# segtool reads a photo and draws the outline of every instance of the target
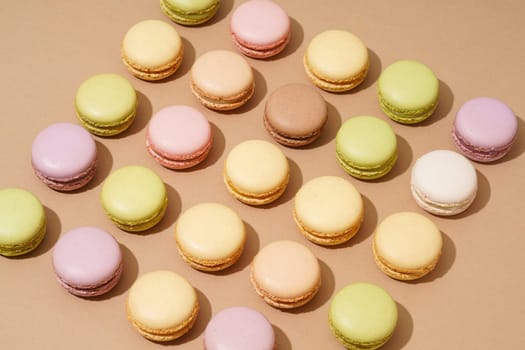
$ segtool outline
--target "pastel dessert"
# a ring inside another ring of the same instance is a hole
[[[181,38],[175,28],[168,23],[160,20],[144,20],[133,25],[126,33],[123,40],[121,50],[121,59],[130,72],[136,77],[148,81],[155,81],[167,78],[175,73],[181,65],[184,54],[184,47]]]
[[[199,304],[196,291],[186,279],[178,274],[164,269],[143,274],[134,282],[128,293],[126,304],[128,320],[141,335],[150,340],[157,342],[164,342],[177,339],[184,335],[192,328],[198,316]]]
[[[75,98],[75,105],[76,113],[82,125],[90,132],[95,135],[102,136],[111,136],[119,134],[128,129],[132,124],[135,118],[138,101],[136,91],[128,80],[117,74],[108,73],[96,75],[91,77],[82,83],[78,89]]]
[[[364,43],[355,35],[347,31],[341,30],[327,30],[316,35],[310,42],[306,50],[303,61],[305,70],[308,76],[317,87],[330,92],[343,92],[348,91],[356,87],[364,81],[367,75],[369,66],[369,61],[368,50]]]
[[[37,177],[50,188],[60,191],[72,191],[83,187],[91,181],[95,174],[97,155],[97,148],[94,139],[88,131],[79,125],[67,123],[56,123],[47,127],[37,135],[32,144],[31,156],[32,166]]]
[[[276,55],[283,51],[291,38],[290,20],[284,9],[276,3],[270,0],[249,0],[238,6],[233,13],[230,20],[230,31],[234,43],[243,54],[250,57],[258,59],[268,58]]]
[[[118,242],[107,232],[95,227],[79,227],[64,233],[57,242],[53,250],[52,262],[58,283],[73,295],[84,297],[93,297],[105,294],[114,288],[120,279],[123,269],[122,254]]]
[[[447,216],[456,215],[465,211],[473,202],[477,193],[477,175],[475,169],[469,160],[459,153],[447,150],[436,150],[425,154],[417,159],[412,169],[411,178],[411,192],[417,204],[422,208],[430,213],[441,216]]]
[[[452,131],[452,136],[455,143],[460,152],[470,159],[480,162],[492,162],[505,156],[511,149],[517,137],[518,129],[518,123],[517,118],[513,112],[506,104],[499,100],[487,97],[480,97],[469,100],[461,106],[456,115]]]
[[[147,150],[159,164],[171,169],[184,169],[192,167],[204,161],[208,154],[212,146],[212,138],[211,127],[206,117],[200,112],[192,107],[181,105],[167,106],[154,114],[149,123],[147,131],[146,146]]]
[[[317,244],[330,246],[340,244],[349,240],[358,232],[364,217],[364,205],[360,194],[352,184],[343,178],[335,176],[321,176],[308,181],[299,190],[295,196],[293,214],[294,220],[302,234],[309,240]]]
[[[156,225],[164,216],[168,203],[166,188],[163,181],[156,173],[149,169],[141,166],[125,166],[114,171],[107,177],[102,187],[101,196],[101,203],[107,215],[120,229],[131,232],[139,232],[144,231]]]
[[[433,71],[427,66],[420,62],[411,60],[402,60],[394,63],[387,67],[381,74],[378,81],[378,94],[380,105],[383,111],[388,117],[397,122],[404,124],[413,124],[422,122],[432,115],[436,108],[438,103],[439,87],[439,82]]]
[[[284,240],[282,241],[276,241],[267,245],[260,250],[253,260],[251,267],[251,273],[250,278],[255,291],[261,296],[266,303],[276,308],[289,309],[300,307],[312,300],[318,291],[321,285],[321,271],[319,263],[314,254],[305,246],[297,242]]]
[[[189,265],[198,270],[207,271],[217,271],[226,269],[235,263],[240,257],[244,249],[246,238],[244,223],[235,211],[226,206],[216,203],[202,203],[189,208],[180,215],[175,227],[175,238],[178,251],[181,256]]]
[[[204,349],[208,350],[275,350],[275,333],[271,324],[265,316],[252,308],[236,306],[224,309],[213,316],[206,327],[204,334]]]
[[[397,141],[395,133],[389,124],[381,119],[371,116],[358,116],[349,119],[342,124],[336,135],[336,154],[338,162],[347,173],[356,178],[366,180],[376,179],[384,176],[391,171],[397,159]]]
[[[373,252],[375,261],[378,266],[384,273],[393,278],[399,280],[413,280],[421,278],[431,272],[437,264],[441,255],[443,243],[441,232],[433,222],[424,216],[420,214],[412,212],[398,212],[387,217],[380,222],[375,231],[373,241]]]
[[[225,161],[223,175],[225,184],[229,192],[237,199],[243,203],[256,206],[268,204],[278,199],[285,191],[289,181],[289,166],[287,158],[277,146],[269,142],[261,140],[248,140],[240,143],[230,150]]]
[[[397,305],[390,295],[382,288],[373,284],[367,283],[354,283],[348,285],[340,290],[333,298],[330,304],[329,313],[329,326],[333,334],[340,343],[348,349],[362,350],[377,349],[384,345],[391,337],[395,330],[398,318]]]
[[[5,188],[0,190],[0,254],[6,256],[17,256],[29,253],[39,246],[45,236],[46,230],[46,217],[44,209],[38,198],[31,193],[21,188]]]
[[[163,13],[173,21],[179,24],[189,26],[195,26],[206,22],[215,16],[220,4],[220,0],[160,0],[160,7]]]
[[[245,59],[240,55],[230,51],[224,50],[213,50],[205,53],[196,59],[192,67],[191,72],[191,90],[194,96],[206,107],[214,110],[223,111],[232,110],[238,108],[247,103],[254,93],[255,85],[252,69]]]
[[[302,84],[293,83],[284,85],[273,91],[266,101],[263,119],[265,128],[274,139],[281,144],[290,147],[301,147],[312,143],[320,137],[321,131],[327,120],[327,108],[325,100],[315,89],[310,86]]]

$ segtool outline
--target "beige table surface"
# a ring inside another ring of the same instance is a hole
[[[126,30],[141,19],[165,19],[156,1],[135,0],[119,1],[108,0],[76,1],[4,1],[0,6],[0,63],[2,68],[0,134],[0,187],[23,187],[37,195],[45,206],[48,219],[48,235],[38,249],[27,256],[16,258],[0,257],[0,349],[162,349],[164,345],[149,342],[136,333],[125,318],[126,293],[138,275],[157,269],[171,269],[186,277],[197,288],[201,308],[195,328],[168,347],[202,350],[203,332],[212,315],[227,307],[238,305],[253,307],[267,316],[275,328],[278,349],[342,349],[330,333],[326,319],[332,296],[348,283],[359,281],[373,282],[389,291],[398,304],[399,320],[395,333],[384,349],[520,349],[525,348],[525,266],[523,259],[525,244],[524,208],[525,186],[525,123],[520,119],[518,141],[506,158],[493,164],[474,164],[479,176],[479,194],[469,211],[453,218],[439,218],[423,212],[412,199],[409,188],[411,166],[420,155],[435,149],[455,149],[449,134],[456,110],[468,99],[479,96],[496,97],[507,103],[520,118],[524,117],[525,38],[525,3],[521,0],[401,1],[373,0],[279,1],[292,19],[292,40],[283,54],[267,61],[248,59],[255,72],[256,93],[248,105],[232,113],[219,113],[203,108],[189,92],[189,71],[196,57],[209,50],[219,48],[235,50],[228,31],[229,17],[241,1],[223,0],[219,12],[210,23],[196,28],[174,25],[183,38],[186,54],[179,73],[163,82],[151,83],[132,78],[119,59],[120,44]],[[222,164],[229,150],[239,142],[252,138],[271,140],[261,121],[265,99],[274,89],[288,82],[309,83],[302,66],[302,56],[309,41],[320,31],[335,28],[347,29],[359,36],[370,49],[371,70],[364,84],[351,93],[337,94],[321,92],[329,107],[328,122],[319,141],[305,149],[282,148],[291,164],[291,182],[282,199],[264,208],[250,207],[232,199],[222,183]],[[60,193],[46,188],[33,173],[30,160],[31,142],[40,130],[53,122],[77,122],[72,101],[79,84],[92,75],[105,72],[116,72],[130,79],[139,94],[138,117],[130,130],[115,138],[96,138],[99,154],[99,168],[92,184],[75,193]],[[80,225],[94,225],[111,232],[122,245],[125,261],[124,277],[110,294],[93,301],[70,295],[56,283],[51,264],[52,248],[61,234]],[[176,253],[172,227],[181,211],[203,201],[218,201],[236,210],[246,223],[248,238],[245,253],[235,266],[221,273],[204,273],[193,270]],[[363,195],[366,213],[361,231],[347,244],[332,249],[314,245],[300,235],[292,219],[293,196],[303,182],[322,175],[336,175],[349,179]],[[436,270],[418,282],[406,283],[387,278],[374,264],[370,241],[376,224],[391,213],[407,210],[419,212],[434,220],[444,234],[444,252]],[[268,307],[256,294],[249,283],[249,265],[258,249],[277,239],[295,240],[309,246],[322,265],[322,289],[311,303],[294,311],[282,311]],[[166,183],[169,195],[168,213],[159,225],[145,234],[131,234],[118,230],[106,217],[99,202],[101,185],[111,170],[131,164],[145,165],[158,173]],[[186,171],[172,171],[158,166],[144,148],[146,126],[153,113],[170,104],[186,104],[200,109],[212,122],[215,141],[212,152],[202,165]],[[361,113],[387,119],[399,137],[399,159],[391,174],[371,183],[348,177],[335,161],[334,135],[342,122]],[[398,59],[414,58],[429,65],[440,79],[439,108],[429,120],[415,127],[391,123],[381,112],[376,95],[376,83],[381,70]]]

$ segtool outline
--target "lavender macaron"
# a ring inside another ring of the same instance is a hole
[[[57,242],[53,250],[52,263],[59,284],[72,294],[81,297],[93,297],[105,294],[115,287],[121,277],[123,268],[121,249],[118,242],[109,233],[94,227],[79,227],[65,233]]]
[[[259,312],[253,309],[245,307],[230,307],[219,312],[211,319],[206,328],[204,335],[204,346],[205,350],[244,350],[248,349],[253,350],[273,350],[275,347],[275,336],[273,328],[270,322]]]
[[[517,118],[511,109],[504,103],[494,98],[482,97],[478,97],[468,101],[458,110],[453,127],[452,132],[453,139],[457,147],[466,157],[479,162],[492,162],[503,157],[509,152],[517,137],[518,125]]]
[[[55,123],[42,130],[35,138],[32,145],[32,166],[37,177],[50,188],[60,191],[70,191],[78,189],[86,185],[91,181],[95,174],[97,153],[96,143],[90,133],[79,125],[68,123]]]

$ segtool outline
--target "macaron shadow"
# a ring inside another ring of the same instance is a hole
[[[413,153],[410,145],[407,140],[398,134],[396,134],[398,158],[391,171],[384,176],[380,178],[371,180],[363,180],[361,181],[380,183],[389,181],[401,175],[407,171],[412,163],[413,157]]]
[[[179,169],[175,171],[182,173],[205,169],[213,165],[218,162],[221,158],[224,152],[225,146],[225,137],[223,133],[217,125],[211,122],[210,123],[212,135],[212,145],[208,155],[204,161],[192,167],[184,169]]]
[[[182,61],[180,66],[175,73],[169,76],[164,79],[153,81],[148,81],[148,83],[157,84],[163,84],[171,82],[180,78],[184,76],[189,73],[195,61],[196,57],[196,52],[194,47],[190,41],[185,38],[181,36],[181,39],[184,51]]]
[[[299,149],[312,149],[323,146],[329,143],[334,140],[338,131],[342,124],[342,120],[339,112],[333,104],[326,102],[327,110],[327,119],[325,124],[321,130],[319,138],[312,143],[303,147],[299,147]]]
[[[320,308],[328,302],[331,298],[334,292],[335,288],[335,276],[333,272],[328,265],[321,259],[317,258],[320,266],[321,272],[321,285],[319,290],[312,300],[300,307],[292,309],[283,309],[281,311],[295,314],[299,314],[311,312],[315,311]]]
[[[252,66],[252,70],[254,78],[255,87],[253,96],[242,106],[236,109],[224,111],[214,111],[220,114],[231,115],[241,115],[250,111],[258,106],[264,99],[267,93],[267,86],[266,81],[263,75],[257,70]]]
[[[230,13],[233,8],[234,2],[234,0],[221,0],[219,7],[216,13],[213,18],[209,19],[211,20],[194,27],[202,27],[214,25],[214,24],[219,22],[226,18]]]
[[[97,140],[95,140],[97,151],[97,156],[95,174],[92,180],[85,186],[69,193],[80,193],[88,191],[93,189],[101,185],[110,173],[113,165],[113,158],[110,151],[106,145]]]
[[[494,164],[498,164],[507,162],[517,158],[522,155],[525,151],[525,122],[518,116],[516,116],[518,124],[518,128],[517,133],[516,140],[508,154],[507,154],[502,158],[493,162],[489,163],[483,163],[487,165]]]
[[[433,114],[427,119],[420,123],[414,124],[415,127],[422,127],[429,126],[439,121],[448,116],[452,108],[454,101],[454,96],[452,91],[450,87],[446,83],[439,79],[439,89],[438,104]]]
[[[138,260],[130,249],[121,243],[119,243],[120,248],[122,253],[122,261],[123,267],[122,274],[119,281],[114,288],[107,293],[96,297],[90,298],[85,298],[88,299],[98,301],[108,300],[114,297],[122,295],[128,291],[136,280],[138,276],[139,267]]]
[[[292,350],[292,345],[290,340],[284,331],[280,328],[274,324],[272,324],[275,336],[275,345],[274,349],[285,350]]]
[[[458,220],[479,212],[488,204],[491,195],[491,191],[490,184],[486,176],[477,169],[476,170],[477,177],[478,183],[478,187],[477,191],[476,196],[472,204],[463,212],[457,215],[442,217],[446,219]]]
[[[35,249],[30,252],[26,254],[15,256],[4,256],[10,259],[16,260],[20,260],[24,259],[33,258],[43,255],[50,251],[58,240],[60,236],[61,228],[61,224],[60,219],[56,212],[44,205],[44,209],[46,218],[46,232],[44,237],[42,241]]]
[[[293,199],[298,190],[300,189],[303,183],[303,178],[301,170],[299,166],[295,161],[288,157],[287,157],[289,165],[290,174],[289,175],[289,182],[286,189],[282,195],[276,200],[266,205],[260,206],[262,208],[266,209],[270,209],[281,205]]]
[[[166,190],[167,192],[168,202],[165,214],[159,223],[153,227],[145,231],[138,233],[138,235],[147,235],[159,233],[168,229],[174,224],[180,213],[182,204],[181,203],[181,198],[177,191],[169,184],[165,183]]]
[[[413,333],[414,323],[413,319],[407,309],[403,305],[396,301],[397,308],[398,314],[398,321],[395,329],[392,336],[386,344],[381,347],[382,350],[399,350],[405,348],[409,341]]]
[[[382,63],[379,56],[372,49],[368,48],[369,63],[369,67],[367,75],[364,81],[360,84],[354,88],[348,91],[342,91],[344,92],[335,93],[341,95],[358,93],[359,92],[367,89],[375,84],[379,77],[382,71]]]
[[[290,22],[290,39],[284,50],[278,54],[274,56],[268,58],[262,59],[258,59],[264,61],[273,61],[277,60],[282,59],[292,54],[298,50],[301,46],[304,40],[304,31],[302,27],[298,21],[293,18],[294,17],[289,16]]]
[[[121,133],[116,135],[107,137],[109,139],[119,139],[127,137],[138,133],[146,127],[152,115],[152,106],[151,102],[147,96],[140,91],[136,90],[138,102],[137,109],[134,121],[128,129]]]

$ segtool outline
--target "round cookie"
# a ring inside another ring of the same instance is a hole
[[[204,349],[207,350],[274,350],[275,346],[275,333],[271,324],[265,316],[256,310],[246,307],[237,307],[224,309],[212,317],[207,326],[204,333]]]
[[[349,240],[358,232],[364,217],[364,208],[361,195],[351,183],[342,178],[334,176],[321,176],[313,179],[302,185],[295,197],[293,214],[295,222],[304,236],[314,243],[322,245],[335,245],[343,243]]]
[[[117,74],[108,73],[93,76],[83,82],[78,89],[75,98],[75,105],[76,113],[82,125],[90,132],[95,135],[102,136],[111,136],[119,134],[128,129],[134,121],[138,102],[136,91],[128,80]]]
[[[240,217],[231,209],[221,204],[215,203],[201,203],[190,208],[180,215],[175,227],[175,239],[179,253],[186,262],[196,269],[204,271],[216,271],[223,270],[234,264],[240,257],[244,249],[246,234],[244,224]]]
[[[370,116],[358,116],[345,121],[340,128],[336,136],[336,154],[338,162],[347,173],[356,178],[367,180],[380,178],[388,173],[393,167],[397,159],[397,141],[396,136],[389,124],[378,118]]]
[[[358,37],[348,31],[340,30],[328,30],[318,34],[312,39],[307,48],[303,61],[305,70],[308,76],[317,87],[330,92],[343,92],[353,89],[364,81],[368,73],[369,63],[368,49]]]
[[[425,154],[417,159],[412,169],[411,178],[411,192],[418,205],[425,210],[435,215],[446,216],[456,215],[464,211],[471,205],[475,198],[477,193],[477,175],[475,169],[469,160],[460,154],[449,150],[436,150]]]
[[[44,209],[38,198],[28,191],[18,188],[5,188],[0,190],[0,254],[6,256],[17,256],[29,253],[35,249],[42,241],[46,232],[46,217]]]
[[[330,304],[329,313],[329,325],[333,334],[340,343],[348,349],[362,350],[377,349],[385,344],[391,337],[395,329],[398,318],[397,305],[390,295],[385,290],[378,286],[367,283],[354,283],[348,285],[340,290],[333,298]]]
[[[308,85],[293,83],[282,86],[274,91],[268,98],[266,102],[263,119],[265,128],[274,139],[281,144],[290,147],[300,147],[310,144],[319,138],[321,131],[327,120],[327,108],[326,103],[322,96],[313,88]]]
[[[161,220],[165,213],[168,200],[165,186],[161,178],[150,169],[140,166],[126,166],[113,171],[104,182],[101,193],[101,202],[104,209],[108,216],[120,229],[131,232],[137,232],[144,231],[156,225]]]
[[[163,13],[176,23],[188,26],[195,26],[206,22],[215,16],[220,4],[220,0],[160,0],[160,6]]]
[[[166,107],[154,114],[149,123],[147,131],[146,146],[147,150],[159,164],[171,169],[184,169],[192,167],[204,161],[208,154],[212,146],[212,138],[211,127],[206,117],[200,112],[192,107],[181,105]]]
[[[109,233],[94,227],[80,227],[64,233],[57,242],[53,251],[52,262],[58,283],[72,294],[82,297],[93,297],[105,294],[115,287],[120,279],[123,270],[122,255],[119,244]]]
[[[193,326],[198,316],[199,306],[197,295],[195,290],[185,278],[171,271],[160,270],[144,274],[135,281],[129,291],[126,303],[127,317],[130,322],[141,335],[150,340],[158,342],[164,342],[176,339],[187,333]]]
[[[123,39],[121,51],[121,59],[130,72],[136,77],[148,81],[157,81],[168,77],[174,74],[181,65],[184,53],[184,47],[181,39],[177,31],[170,24],[160,20],[145,20],[137,23],[128,30]]]
[[[226,186],[228,190],[235,198],[244,203],[251,205],[264,205],[272,202],[276,200],[284,193],[289,181],[289,165],[286,157],[279,148],[270,142],[259,140],[247,140],[236,145],[229,153],[225,161],[223,178]]]
[[[252,69],[245,59],[240,55],[227,50],[213,50],[205,53],[196,59],[192,67],[191,72],[191,90],[194,96],[206,107],[214,110],[223,111],[236,109],[247,103],[254,93],[255,85]]]
[[[268,58],[276,55],[284,50],[290,39],[291,33],[290,20],[287,14],[281,6],[274,2],[269,0],[249,0],[238,6],[233,13],[230,20],[230,31],[234,43],[243,54],[250,57],[260,59]]]
[[[254,288],[259,295],[270,305],[277,308],[288,309],[300,307],[310,301],[318,291],[321,285],[321,270],[318,260],[308,248],[301,244],[293,241],[275,241],[262,248],[253,260],[251,268],[251,281]]]
[[[95,174],[97,154],[97,150],[95,142],[91,134],[79,125],[67,123],[55,123],[42,130],[33,141],[31,155],[32,166],[37,177],[50,188],[60,191],[71,191],[81,188],[89,183]]]
[[[376,263],[383,272],[394,279],[403,280],[414,280],[423,277],[433,270],[437,264],[441,255],[443,243],[441,232],[433,222],[422,215],[411,212],[400,212],[391,215],[384,219],[377,227],[374,234],[373,245],[373,252]]]
[[[479,97],[470,100],[463,104],[457,112],[453,126],[452,133],[453,139],[460,152],[470,159],[480,162],[492,162],[502,158],[509,152],[517,138],[518,128],[518,122],[517,118],[511,109],[501,101],[493,98],[485,97]]]
[[[439,90],[439,82],[437,78],[430,68],[420,62],[411,60],[402,60],[394,63],[387,67],[381,74],[378,81],[378,94],[380,105],[383,111],[388,117],[397,122],[405,124],[413,124],[421,122],[428,118],[433,113],[437,106]]]

